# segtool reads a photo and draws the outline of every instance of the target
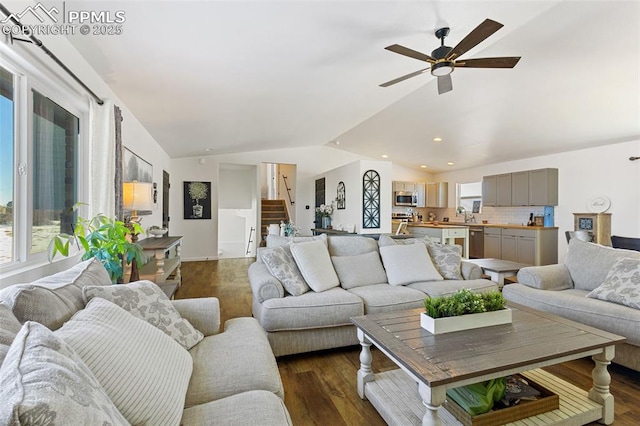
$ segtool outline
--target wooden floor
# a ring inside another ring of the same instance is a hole
[[[285,402],[295,425],[362,425],[373,426],[386,424],[369,403],[358,398],[356,391],[356,372],[359,367],[359,347],[348,348],[282,357],[277,360],[285,390]],[[220,299],[222,323],[231,318],[251,315],[251,291],[248,283],[247,268],[253,262],[252,258],[212,261],[182,263],[182,285],[176,293],[176,299],[214,296]],[[640,373],[613,364],[609,369],[612,377],[611,391],[615,398],[615,426],[631,426],[640,425]],[[592,363],[591,359],[581,359],[545,369],[586,390],[590,388]],[[396,368],[381,352],[373,350],[374,372]]]

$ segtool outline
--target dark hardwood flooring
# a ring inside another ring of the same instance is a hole
[[[277,359],[285,390],[285,402],[295,425],[364,425],[371,426],[386,424],[368,401],[361,400],[356,394],[356,373],[359,367],[359,346],[283,357]],[[176,299],[214,296],[220,299],[222,323],[231,318],[251,315],[251,290],[248,282],[247,268],[253,262],[252,258],[213,261],[187,262],[182,264],[182,285],[175,294]],[[612,364],[609,369],[612,379],[611,391],[615,398],[615,425],[620,426],[640,425],[640,373]],[[546,368],[551,372],[584,389],[590,389],[592,363],[591,359],[582,359]],[[374,372],[396,368],[381,352],[373,350]]]

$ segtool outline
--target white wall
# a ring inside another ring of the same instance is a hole
[[[640,237],[640,160],[631,162],[628,157],[640,155],[640,140],[627,142],[568,152],[496,164],[489,166],[439,174],[435,176],[438,181],[449,181],[449,206],[455,206],[455,191],[451,190],[457,182],[471,182],[480,180],[486,175],[542,168],[559,168],[559,205],[555,207],[555,226],[559,227],[558,248],[560,262],[564,261],[567,245],[563,232],[574,229],[573,213],[588,212],[587,203],[591,198],[602,195],[611,198],[611,206],[608,212],[612,213],[612,234],[633,237]]]

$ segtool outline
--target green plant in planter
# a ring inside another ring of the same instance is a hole
[[[475,293],[468,289],[462,289],[449,296],[435,297],[428,297],[424,300],[425,312],[429,317],[436,318],[449,317],[470,314],[496,311],[504,309],[506,301],[500,292],[495,291],[484,293]]]
[[[110,275],[112,282],[121,282],[124,273],[123,268],[123,259],[128,265],[135,259],[139,265],[143,265],[146,260],[141,246],[130,241],[130,235],[145,233],[138,223],[133,222],[125,223],[100,214],[90,219],[78,218],[72,235],[62,233],[54,237],[49,245],[49,261],[51,262],[58,253],[64,256],[69,256],[69,250],[72,242],[85,251],[81,259],[86,260],[95,257],[103,264]]]

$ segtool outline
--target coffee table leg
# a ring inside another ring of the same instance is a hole
[[[423,383],[419,383],[419,393],[426,408],[426,411],[422,421],[422,426],[439,426],[441,423],[438,412],[446,397],[446,390],[444,387],[430,388]]]
[[[615,354],[615,346],[610,346],[604,348],[602,353],[593,356],[592,358],[595,362],[595,366],[592,372],[593,385],[588,394],[590,399],[602,405],[603,409],[603,417],[597,422],[609,425],[614,421],[614,398],[610,391],[611,376],[606,368],[611,362]]]
[[[374,380],[374,375],[372,371],[372,355],[370,349],[371,343],[360,329],[357,330],[357,335],[361,345],[360,361],[361,365],[357,375],[357,392],[361,399],[366,399],[364,389],[366,383]]]

